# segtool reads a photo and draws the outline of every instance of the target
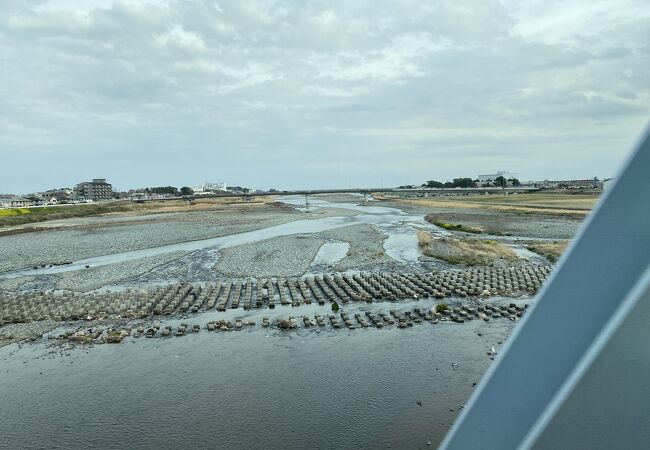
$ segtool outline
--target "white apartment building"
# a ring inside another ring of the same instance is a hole
[[[512,179],[518,179],[518,174],[510,172],[502,171],[497,171],[496,174],[477,175],[479,182],[491,182],[495,180],[500,176],[507,180]]]

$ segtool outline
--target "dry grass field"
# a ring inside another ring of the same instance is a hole
[[[487,209],[501,211],[527,213],[541,213],[555,215],[587,216],[600,197],[595,194],[571,194],[549,193],[529,193],[527,194],[490,195],[473,195],[443,196],[423,198],[407,198],[391,195],[377,196],[379,200],[385,200],[398,203],[412,204],[432,208],[448,208]]]
[[[502,261],[513,261],[518,259],[517,255],[512,249],[493,240],[485,240],[473,238],[438,238],[434,239],[429,232],[422,230],[418,230],[417,235],[419,243],[424,255],[445,261],[453,264],[470,266],[479,265],[492,265],[499,260]]]
[[[143,203],[127,201],[87,204],[65,205],[0,210],[0,227],[6,227],[54,220],[105,215],[109,214],[127,216],[149,214],[206,211],[213,211],[233,207],[253,208],[273,204],[277,200],[273,197],[256,197],[249,202],[237,197],[226,197],[222,198],[212,198],[198,199],[190,201],[186,200],[149,201]]]

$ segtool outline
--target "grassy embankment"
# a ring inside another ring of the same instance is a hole
[[[119,202],[50,206],[43,207],[8,209],[0,209],[0,227],[7,226],[13,226],[46,221],[94,216],[105,214],[121,214],[128,215],[179,212],[204,211],[217,209],[231,205],[244,206],[255,206],[267,204],[275,200],[270,197],[259,197],[251,202],[243,202],[241,198],[233,197],[229,198],[213,198],[199,199],[191,201],[183,200],[154,201],[142,203],[125,201]]]
[[[541,255],[545,257],[552,262],[556,262],[564,251],[565,251],[570,241],[557,241],[555,242],[533,243],[528,245],[527,248],[528,250]]]
[[[593,194],[537,193],[527,193],[525,194],[515,194],[501,195],[497,194],[487,195],[461,195],[420,198],[401,197],[394,195],[378,195],[374,197],[380,200],[384,200],[399,203],[411,204],[433,208],[487,209],[508,212],[527,213],[582,217],[588,214],[599,199],[599,195]]]
[[[38,222],[49,220],[89,216],[113,212],[121,212],[128,211],[130,205],[122,203],[104,203],[98,204],[63,205],[59,206],[30,208],[8,209],[0,210],[0,226],[7,226]]]
[[[422,249],[424,255],[438,259],[452,264],[469,266],[482,265],[493,265],[497,260],[506,261],[513,261],[518,259],[516,253],[510,248],[492,240],[485,240],[473,238],[444,238],[434,239],[428,231],[418,229],[417,234],[419,245]]]

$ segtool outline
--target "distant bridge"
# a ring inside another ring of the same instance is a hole
[[[389,188],[359,188],[333,189],[266,191],[259,191],[246,193],[228,192],[223,192],[200,195],[189,195],[178,197],[172,197],[153,199],[149,199],[133,200],[137,202],[169,200],[194,200],[206,198],[249,198],[264,196],[285,196],[298,195],[307,197],[311,195],[326,194],[362,194],[366,198],[368,194],[377,193],[411,193],[434,194],[457,194],[486,193],[494,194],[501,193],[518,193],[539,191],[539,188],[525,187],[508,187],[504,188],[496,187],[483,187],[479,188],[415,188],[411,189]]]

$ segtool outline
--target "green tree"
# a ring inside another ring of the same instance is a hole
[[[172,186],[161,186],[157,187],[153,187],[144,189],[146,193],[165,194],[178,195],[179,192],[177,188]]]
[[[502,176],[498,176],[494,181],[495,186],[501,187],[504,188],[506,187],[507,183],[506,179]]]
[[[180,190],[181,195],[186,196],[193,195],[194,193],[193,189],[190,188],[186,186],[182,186]]]
[[[470,178],[455,178],[453,181],[454,187],[468,188],[472,187],[476,187],[476,183]]]

